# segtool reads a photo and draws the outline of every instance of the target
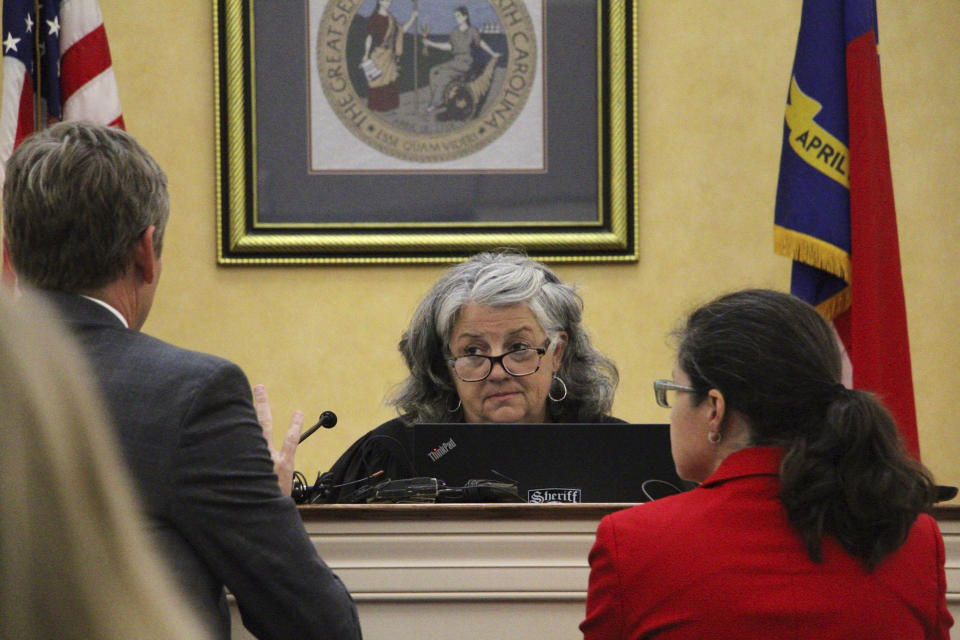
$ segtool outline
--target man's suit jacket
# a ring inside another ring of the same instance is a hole
[[[867,639],[874,640],[947,639],[952,620],[946,608],[943,540],[933,518],[921,513],[903,546],[870,572],[831,538],[823,539],[823,563],[811,562],[801,538],[789,522],[779,498],[778,468],[784,451],[771,447],[753,447],[730,454],[712,476],[694,490],[611,514],[601,521],[590,557],[591,569],[586,616],[580,627],[587,640],[652,638],[676,640],[771,639]]]
[[[245,626],[259,638],[360,638],[356,608],[346,589],[316,553],[291,499],[280,492],[267,446],[253,408],[248,380],[236,365],[214,356],[185,350],[127,328],[109,310],[81,296],[47,292],[88,353],[147,514],[154,539],[192,603],[220,637],[230,637],[224,586],[236,597]]]

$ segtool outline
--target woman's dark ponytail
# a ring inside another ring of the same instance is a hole
[[[871,393],[853,390],[837,393],[827,407],[819,429],[790,443],[781,467],[782,486],[780,496],[792,524],[800,531],[811,558],[819,562],[822,558],[821,545],[824,535],[831,535],[851,554],[862,559],[871,570],[885,557],[903,544],[918,513],[927,509],[933,503],[936,488],[929,474],[906,454],[891,416]]]

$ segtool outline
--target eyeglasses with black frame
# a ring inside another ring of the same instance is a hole
[[[506,352],[498,356],[492,356],[473,354],[453,357],[446,359],[456,375],[462,382],[479,382],[485,380],[492,372],[494,364],[499,363],[504,370],[513,377],[522,377],[531,375],[539,370],[542,357],[546,354],[551,341],[547,340],[543,347],[524,347]]]
[[[653,384],[656,401],[659,406],[665,408],[671,408],[670,401],[668,395],[668,391],[685,392],[695,392],[696,389],[687,385],[682,385],[666,379],[656,379]]]

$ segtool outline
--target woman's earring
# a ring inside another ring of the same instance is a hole
[[[710,443],[715,444],[719,444],[722,439],[722,434],[718,431],[714,432],[708,432],[708,439]]]
[[[551,387],[549,392],[548,390],[548,395],[549,399],[555,402],[560,402],[564,400],[567,396],[568,392],[567,387],[564,381],[557,375],[555,373],[551,382]],[[554,397],[553,392],[554,383],[558,383],[562,389],[562,395],[559,397]]]
[[[462,403],[461,399],[458,396],[456,405],[452,408],[448,407],[447,410],[450,413],[455,413],[461,409]]]

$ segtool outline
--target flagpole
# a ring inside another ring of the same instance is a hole
[[[42,25],[41,4],[41,0],[35,0],[34,5],[34,12],[36,28],[34,32],[34,73],[36,85],[34,88],[33,103],[33,113],[34,117],[33,130],[38,131],[42,129],[45,118],[41,112],[43,103],[42,95],[43,77],[42,42],[41,33]]]

